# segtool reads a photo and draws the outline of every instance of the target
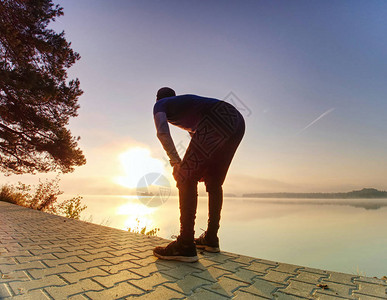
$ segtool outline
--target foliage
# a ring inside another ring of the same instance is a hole
[[[39,180],[39,183],[32,198],[29,203],[30,208],[52,213],[57,213],[57,208],[56,204],[58,196],[64,193],[59,189],[59,179],[58,175],[55,179],[51,180],[47,180],[43,182]]]
[[[81,204],[82,197],[78,196],[64,201],[58,204],[58,196],[64,193],[59,188],[59,179],[58,175],[55,179],[47,180],[44,182],[40,181],[37,187],[33,189],[30,185],[26,185],[19,182],[16,186],[8,184],[3,185],[0,190],[0,201],[4,201],[42,211],[65,216],[69,218],[79,219],[81,212],[87,208],[86,206]]]
[[[66,200],[60,204],[58,208],[63,215],[69,218],[76,219],[80,220],[80,216],[81,212],[87,208],[87,206],[81,204],[82,197],[78,196],[73,198]]]
[[[23,184],[20,182],[15,186],[7,184],[6,184],[1,187],[0,194],[0,201],[3,201],[24,206],[30,201],[31,197],[30,193],[31,187],[28,185]]]
[[[80,88],[78,79],[67,81],[67,70],[81,57],[71,49],[71,43],[67,42],[63,31],[59,33],[47,28],[50,22],[63,14],[63,9],[58,5],[54,5],[52,0],[1,0],[0,5],[0,170],[8,174],[13,173],[19,174],[60,170],[64,172],[70,172],[77,166],[85,164],[86,160],[77,143],[79,138],[73,137],[70,131],[65,127],[69,123],[69,118],[77,116],[77,111],[79,107],[77,103],[79,96],[83,93]],[[46,199],[49,206],[50,199]]]
[[[159,228],[154,228],[148,231],[146,231],[146,226],[140,228],[140,221],[137,217],[136,219],[137,225],[133,228],[128,228],[128,231],[134,233],[141,234],[149,236],[157,236],[157,232],[161,229]]]

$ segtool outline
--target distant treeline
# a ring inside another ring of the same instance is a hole
[[[243,197],[266,198],[307,198],[330,199],[345,199],[368,198],[387,198],[387,191],[380,191],[376,189],[372,188],[363,188],[362,190],[354,191],[343,193],[286,193],[288,192],[280,193],[259,193],[243,194]]]

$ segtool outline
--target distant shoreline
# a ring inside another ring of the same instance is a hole
[[[380,191],[376,189],[372,188],[364,188],[361,190],[348,192],[336,193],[291,193],[287,192],[277,193],[255,193],[243,194],[242,197],[249,198],[301,198],[324,199],[372,199],[387,198],[387,191]]]

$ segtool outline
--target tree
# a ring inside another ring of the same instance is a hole
[[[48,28],[49,23],[63,14],[63,8],[53,4],[52,0],[0,0],[0,170],[8,174],[13,173],[19,174],[26,173],[45,172],[59,170],[65,173],[73,171],[74,167],[85,164],[86,160],[78,144],[79,137],[74,137],[66,127],[70,117],[76,117],[79,106],[77,102],[79,97],[83,92],[80,88],[78,79],[67,81],[67,69],[80,59],[80,55],[71,49],[71,43],[67,42],[63,32],[57,33],[53,30]]]

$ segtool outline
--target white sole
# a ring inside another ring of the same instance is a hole
[[[214,253],[218,253],[220,252],[220,248],[216,247],[212,247],[204,245],[196,245],[196,248],[199,249],[204,250],[208,252]]]
[[[189,263],[197,262],[199,258],[197,257],[199,256],[163,256],[159,254],[154,252],[153,254],[157,257],[164,260],[171,260],[185,262],[191,262]]]

